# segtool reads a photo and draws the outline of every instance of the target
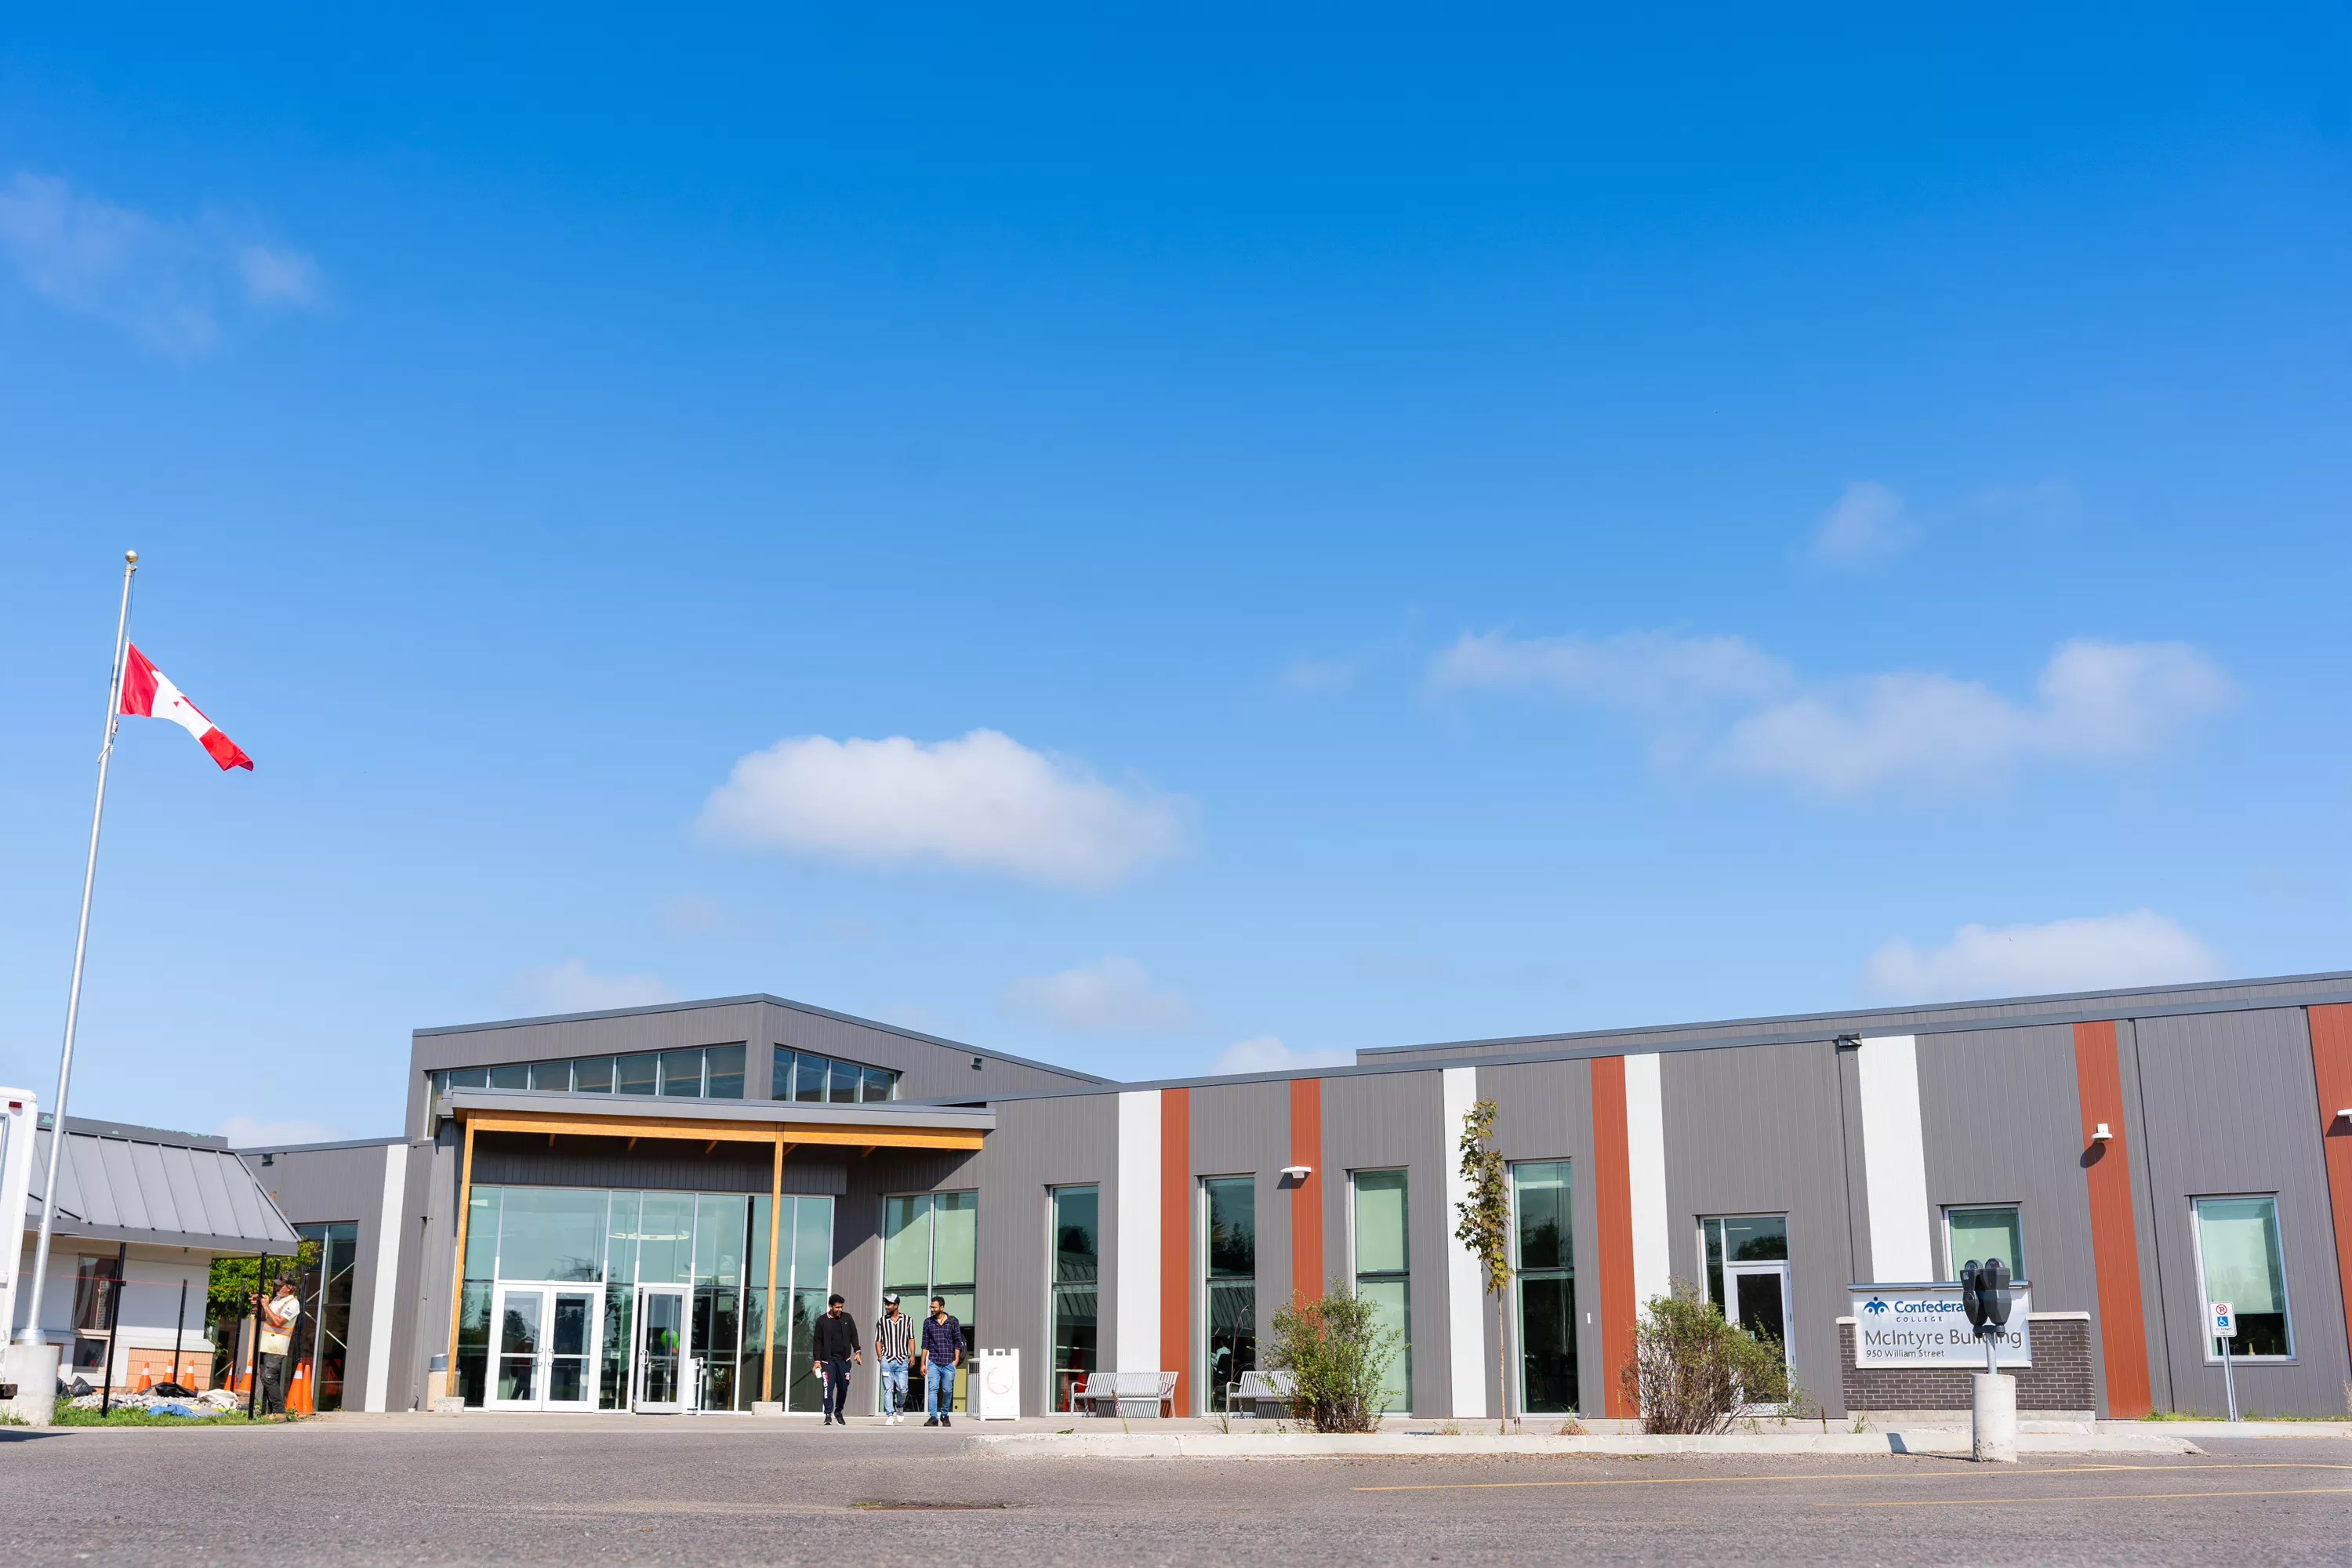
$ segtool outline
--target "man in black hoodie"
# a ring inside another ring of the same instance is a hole
[[[813,1325],[814,1372],[824,1381],[824,1407],[826,1426],[846,1425],[845,1406],[852,1365],[862,1361],[855,1321],[844,1310],[844,1297],[836,1293],[829,1297],[827,1310]]]

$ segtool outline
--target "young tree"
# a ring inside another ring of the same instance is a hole
[[[1494,1100],[1482,1099],[1465,1113],[1459,1142],[1460,1171],[1469,1192],[1456,1206],[1460,1220],[1454,1236],[1475,1258],[1483,1272],[1486,1291],[1496,1298],[1497,1320],[1498,1388],[1501,1393],[1497,1433],[1507,1430],[1509,1406],[1505,1301],[1512,1276],[1508,1247],[1510,1215],[1505,1162],[1491,1142],[1497,1108]]]

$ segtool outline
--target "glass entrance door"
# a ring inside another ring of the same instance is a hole
[[[564,1410],[591,1408],[593,1399],[598,1300],[596,1291],[542,1285],[500,1285],[493,1318],[493,1364],[485,1403],[488,1408]]]
[[[1785,1364],[1789,1360],[1788,1334],[1789,1265],[1784,1261],[1748,1263],[1734,1262],[1724,1265],[1725,1286],[1729,1298],[1727,1317],[1753,1337],[1778,1345]]]
[[[635,1370],[631,1409],[643,1414],[681,1414],[693,1393],[687,1385],[689,1371],[688,1291],[684,1287],[640,1286],[637,1296]]]

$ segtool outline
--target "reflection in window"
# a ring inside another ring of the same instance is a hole
[[[774,1049],[772,1071],[772,1099],[820,1103],[875,1103],[897,1100],[900,1074],[890,1069],[834,1058],[778,1046]]]
[[[603,1283],[604,1310],[593,1378],[598,1408],[626,1408],[637,1289],[641,1284],[688,1286],[690,1353],[704,1363],[702,1409],[747,1411],[761,1395],[764,1341],[783,1352],[788,1333],[798,1333],[800,1373],[778,1364],[772,1386],[793,1410],[818,1410],[822,1392],[806,1373],[806,1333],[831,1284],[833,1198],[787,1195],[778,1217],[781,1238],[775,1274],[777,1297],[792,1306],[782,1315],[767,1310],[769,1198],[761,1194],[476,1185],[471,1191],[459,1317],[459,1390],[470,1405],[480,1406],[491,1357],[491,1297],[500,1280]],[[331,1277],[351,1272],[334,1243],[350,1226],[331,1226],[326,1254],[331,1274],[328,1306],[318,1326],[340,1336],[348,1316],[346,1286],[339,1316]]]
[[[1084,1185],[1051,1189],[1050,1199],[1054,1247],[1051,1281],[1051,1398],[1055,1411],[1070,1409],[1069,1392],[1076,1382],[1097,1368],[1098,1187]]]
[[[1373,1302],[1378,1326],[1397,1331],[1396,1351],[1389,1364],[1382,1389],[1383,1411],[1406,1414],[1412,1408],[1407,1172],[1397,1170],[1357,1171],[1352,1175],[1354,1259],[1356,1294]]]
[[[1572,1413],[1579,1409],[1579,1393],[1570,1169],[1568,1162],[1515,1163],[1511,1170],[1522,1373],[1522,1408],[1529,1413]]]
[[[1209,1179],[1202,1184],[1208,1214],[1207,1269],[1209,1408],[1225,1411],[1230,1389],[1244,1373],[1256,1369],[1256,1277],[1255,1177]]]
[[[2263,1196],[2197,1199],[2193,1205],[2205,1302],[2228,1301],[2233,1308],[2238,1331],[2228,1346],[2231,1357],[2285,1359],[2294,1354],[2275,1197]],[[2207,1342],[2207,1360],[2219,1360],[2223,1341],[2214,1336]]]
[[[887,1197],[885,1212],[883,1274],[885,1290],[900,1294],[902,1311],[919,1320],[928,1316],[929,1297],[943,1296],[948,1311],[961,1323],[966,1360],[956,1379],[954,1409],[969,1409],[964,1384],[976,1336],[977,1192],[963,1191]]]
[[[548,1092],[742,1099],[746,1046],[737,1043],[712,1047],[547,1060],[529,1063],[440,1069],[430,1076],[436,1097],[453,1089],[490,1088]]]
[[[2022,1255],[2021,1212],[2016,1205],[1955,1207],[1946,1209],[1948,1278],[1958,1280],[1959,1268],[1968,1261],[1987,1262],[1997,1258],[2008,1267],[2013,1280],[2028,1279]]]

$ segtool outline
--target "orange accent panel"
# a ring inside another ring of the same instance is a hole
[[[1189,1411],[1191,1354],[1193,1337],[1191,1316],[1193,1290],[1191,1221],[1193,1209],[1190,1152],[1189,1089],[1179,1088],[1161,1090],[1160,1252],[1160,1367],[1178,1373],[1172,1408],[1179,1415]]]
[[[2125,1420],[2147,1415],[2152,1408],[2140,1276],[2137,1260],[2130,1169],[2115,1023],[2109,1021],[2073,1026],[2085,1176],[2109,1417]],[[2093,1131],[2104,1121],[2113,1135],[2105,1142],[2095,1141]]]
[[[1633,1241],[1631,1211],[1630,1152],[1623,1057],[1595,1058],[1590,1061],[1594,1154],[1592,1178],[1597,1209],[1598,1264],[1605,1407],[1610,1417],[1634,1417],[1640,1412],[1622,1386],[1622,1371],[1633,1359],[1637,1310],[1633,1275]]]
[[[2352,1316],[2352,1121],[2336,1114],[2352,1105],[2352,1005],[2315,1005],[2307,1009],[2315,1082],[2322,1121],[2322,1145],[2329,1189],[2343,1300]]]
[[[1322,1193],[1325,1179],[1321,1152],[1321,1079],[1308,1077],[1289,1081],[1290,1164],[1311,1168],[1307,1179],[1293,1188],[1291,1195],[1291,1237],[1293,1293],[1303,1300],[1319,1300],[1324,1290],[1324,1222]]]

